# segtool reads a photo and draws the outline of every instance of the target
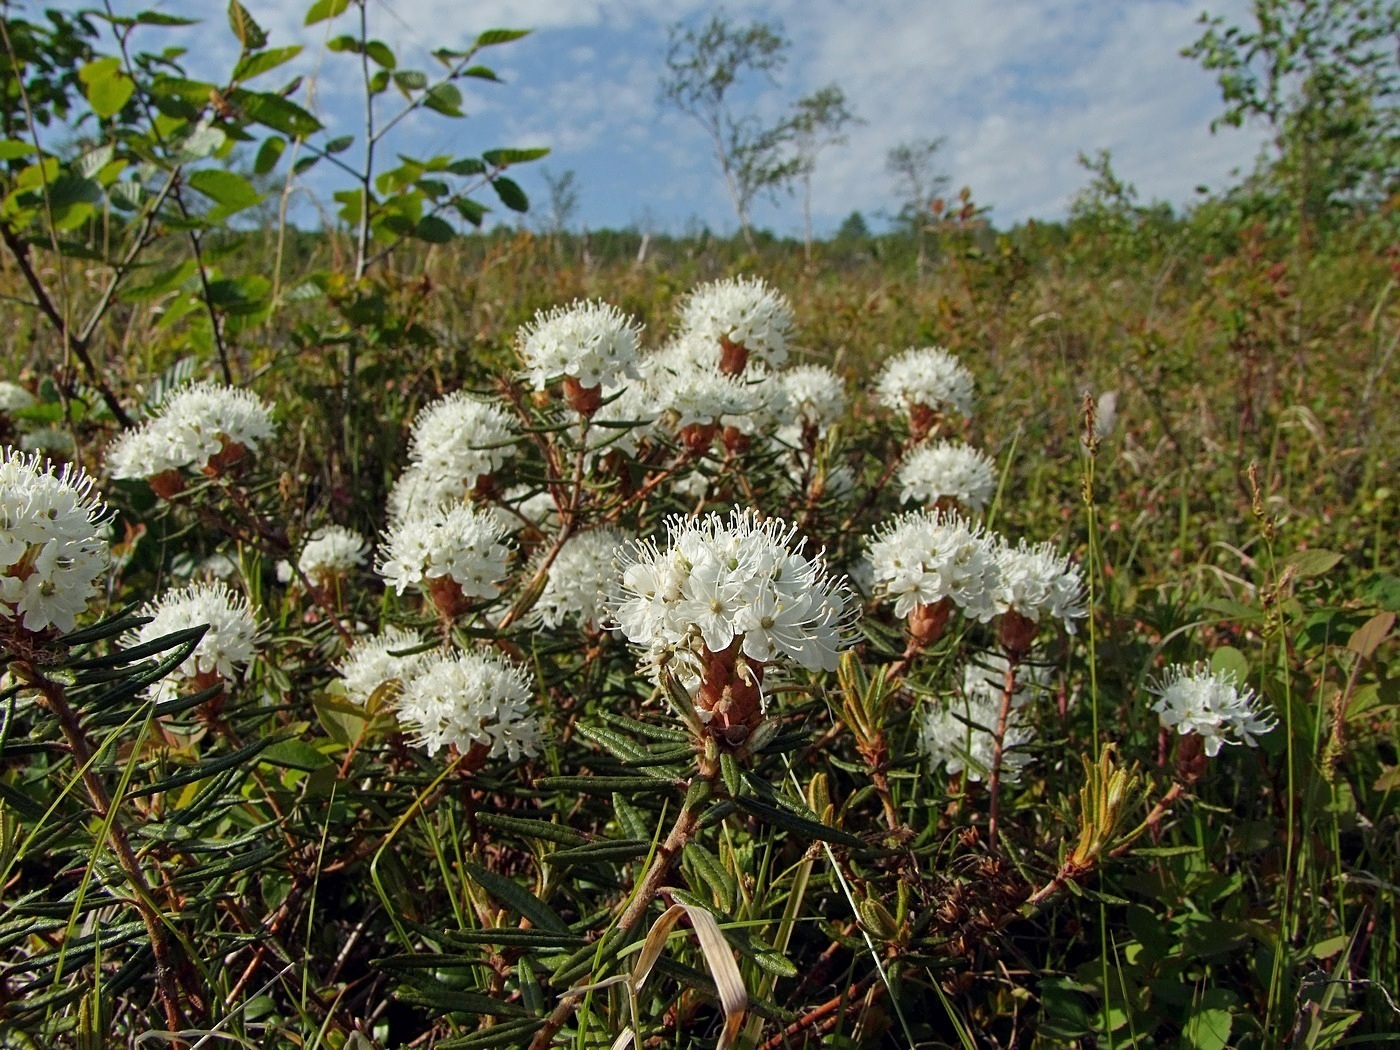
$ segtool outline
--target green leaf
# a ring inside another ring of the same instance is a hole
[[[524,29],[491,29],[485,31],[478,36],[475,42],[475,47],[482,48],[507,43],[520,39],[529,34],[532,30]]]
[[[228,7],[228,19],[230,27],[246,52],[257,51],[265,47],[268,38],[266,33],[237,0],[230,0]]]
[[[336,17],[344,12],[349,7],[349,0],[316,0],[308,10],[304,23],[308,26]]]
[[[569,846],[582,845],[587,841],[583,835],[568,826],[537,819],[523,818],[488,812],[481,812],[477,814],[477,823],[497,828],[525,837],[536,838]]]
[[[1210,660],[1210,668],[1213,673],[1232,673],[1237,683],[1242,686],[1249,678],[1249,663],[1243,652],[1231,646],[1223,646],[1212,652]]]
[[[1307,549],[1294,552],[1284,559],[1282,563],[1285,571],[1291,569],[1296,577],[1307,579],[1326,574],[1341,561],[1342,555],[1336,552],[1320,549]]]
[[[119,298],[125,302],[137,302],[153,299],[176,290],[196,273],[197,266],[193,260],[188,260],[162,272],[146,284],[127,288],[121,292]]]
[[[750,794],[735,799],[739,807],[762,820],[794,833],[805,839],[828,841],[856,847],[865,847],[865,843],[855,835],[794,813],[778,806],[765,803]]]
[[[491,69],[483,65],[474,65],[462,71],[461,76],[486,80],[499,83],[500,79],[496,73]]]
[[[146,10],[138,13],[131,19],[134,24],[173,27],[186,26],[198,24],[198,20],[171,15],[156,11]]]
[[[389,70],[394,70],[397,65],[396,57],[388,45],[378,40],[368,41],[365,46],[364,51],[370,59],[383,68]]]
[[[582,864],[623,862],[644,857],[650,850],[651,842],[644,840],[617,840],[598,842],[556,851],[549,856],[550,865],[557,868],[564,868]]]
[[[446,82],[436,84],[427,91],[424,97],[423,104],[428,108],[443,115],[451,117],[460,117],[464,115],[461,109],[462,97],[460,90],[451,84]]]
[[[190,174],[188,184],[197,191],[215,201],[218,206],[210,214],[211,221],[219,221],[260,202],[264,198],[246,178],[232,171],[216,169],[203,169]]]
[[[544,1017],[532,1017],[491,1026],[468,1035],[434,1042],[437,1050],[486,1050],[497,1047],[521,1047],[530,1044],[530,1036],[547,1023]]]
[[[486,173],[486,166],[481,160],[474,158],[462,158],[447,165],[444,170],[451,174],[459,176],[472,176]]]
[[[464,219],[476,227],[480,227],[485,215],[489,209],[470,198],[460,197],[452,201],[453,206]]]
[[[424,90],[428,83],[428,78],[423,72],[414,70],[407,70],[393,73],[393,81],[400,91],[407,96],[414,92]]]
[[[463,867],[467,875],[484,890],[541,929],[562,934],[570,933],[568,926],[549,906],[513,880],[471,863],[465,863]]]
[[[328,155],[334,155],[343,152],[353,144],[354,140],[353,136],[347,135],[345,136],[339,136],[326,142],[322,148],[324,153]]]
[[[239,82],[249,80],[279,67],[298,55],[303,50],[300,45],[286,47],[257,52],[246,56],[235,68],[232,77],[232,81]]]
[[[183,159],[187,161],[205,158],[213,154],[223,146],[226,140],[226,135],[220,128],[201,123],[195,127],[181,143],[179,148]]]
[[[79,78],[85,84],[87,100],[98,118],[108,118],[119,112],[135,92],[135,83],[121,68],[119,58],[108,56],[89,63],[79,71]]]
[[[308,772],[332,764],[331,759],[310,744],[296,737],[292,737],[271,743],[260,755],[259,761],[281,767],[302,770]]]
[[[29,155],[35,152],[34,147],[29,143],[14,139],[7,139],[0,142],[0,161],[6,161]]]
[[[1355,652],[1363,659],[1369,658],[1389,634],[1396,620],[1396,613],[1388,611],[1383,611],[1375,615],[1353,633],[1347,644],[1347,648]]]
[[[498,176],[490,181],[498,197],[507,208],[517,212],[527,212],[529,206],[527,196],[517,183],[504,176]]]
[[[111,164],[114,153],[114,146],[110,143],[80,155],[72,164],[73,171],[84,179],[94,179],[106,168]]]
[[[541,148],[519,149],[506,148],[489,150],[482,154],[482,159],[491,166],[503,168],[508,165],[530,162],[545,157],[550,153],[550,149],[546,147]]]
[[[256,154],[253,169],[255,175],[266,175],[274,169],[285,150],[286,142],[282,137],[274,135],[268,137],[263,143]]]
[[[230,101],[241,110],[248,119],[294,138],[304,138],[322,129],[322,124],[310,113],[296,104],[274,93],[254,92],[239,88],[230,93]]]

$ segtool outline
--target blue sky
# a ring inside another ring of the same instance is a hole
[[[764,3],[731,0],[722,10],[735,23],[758,19],[780,23],[792,44],[777,87],[758,79],[735,96],[738,109],[774,120],[792,100],[835,80],[865,123],[820,157],[812,186],[815,227],[827,233],[855,209],[875,225],[900,204],[884,156],[901,141],[944,136],[941,164],[955,186],[968,185],[999,226],[1033,218],[1059,218],[1087,177],[1075,157],[1109,148],[1118,174],[1136,186],[1142,198],[1187,203],[1199,185],[1222,189],[1251,167],[1263,140],[1261,129],[1208,129],[1221,107],[1214,78],[1178,52],[1197,37],[1201,0],[774,0]],[[445,151],[463,156],[498,146],[549,146],[551,157],[512,172],[542,210],[548,196],[537,167],[575,172],[580,199],[575,225],[681,232],[702,223],[723,233],[737,226],[706,138],[692,119],[664,107],[657,94],[669,24],[682,19],[697,25],[718,9],[715,4],[677,0],[369,0],[370,32],[395,48],[402,68],[434,69],[431,48],[467,46],[484,28],[531,28],[532,35],[482,54],[506,83],[474,82],[466,89],[468,120],[448,120],[429,113],[406,120],[393,147],[419,157]],[[298,98],[338,133],[359,135],[364,125],[356,59],[323,50],[327,36],[351,31],[354,9],[333,23],[303,27],[306,3],[243,0],[277,46],[300,43],[307,49],[290,70],[306,74],[313,94]],[[151,8],[205,19],[203,29],[179,31],[191,75],[217,80],[230,69],[237,49],[219,0],[112,0],[119,13]],[[801,232],[800,200],[786,196],[756,206],[753,221],[785,235]],[[1248,0],[1207,0],[1211,11],[1237,21],[1247,16]],[[307,194],[322,197],[342,185],[319,173],[308,181]],[[280,69],[256,86],[279,86]]]

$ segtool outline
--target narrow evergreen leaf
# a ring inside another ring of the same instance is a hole
[[[462,867],[468,876],[486,891],[540,928],[560,933],[569,933],[568,927],[563,921],[549,906],[513,880],[476,865],[468,863]]]

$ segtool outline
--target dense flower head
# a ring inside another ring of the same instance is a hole
[[[607,617],[606,596],[614,586],[617,574],[614,565],[615,551],[627,541],[625,535],[612,527],[572,535],[560,549],[548,570],[547,582],[534,609],[546,627],[557,627],[567,619],[575,619],[588,630],[600,626]]]
[[[98,590],[98,581],[109,564],[109,546],[104,534],[105,503],[93,491],[93,479],[71,465],[59,469],[51,463],[6,447],[0,466],[0,618],[18,622],[26,631],[37,632],[52,627],[64,633],[74,630],[76,619]]]
[[[932,505],[943,499],[954,500],[968,511],[977,512],[983,509],[996,490],[996,476],[993,461],[981,451],[960,442],[944,441],[935,444],[918,446],[909,453],[900,466],[897,479],[901,487],[901,500]]]
[[[497,583],[507,576],[511,548],[506,544],[507,530],[495,515],[464,504],[456,504],[398,523],[389,529],[382,544],[377,572],[401,595],[410,586],[425,590],[436,579],[451,578],[465,597],[491,597],[498,593]]]
[[[680,328],[684,334],[695,339],[697,344],[707,346],[714,356],[709,367],[722,367],[724,342],[741,348],[773,369],[785,363],[794,326],[793,311],[785,296],[770,287],[760,278],[741,277],[716,281],[699,286],[680,305]],[[723,369],[737,374],[743,370],[741,366]]]
[[[844,381],[832,369],[821,365],[803,365],[778,373],[777,378],[785,391],[793,425],[802,428],[811,428],[820,432],[837,422],[845,412],[847,399]]]
[[[369,543],[361,534],[343,526],[333,524],[316,529],[308,539],[298,559],[298,568],[314,582],[341,575],[365,564],[369,554]]]
[[[649,357],[646,363],[646,374],[651,406],[671,430],[678,431],[694,425],[705,426],[747,417],[761,410],[768,401],[764,383],[754,383],[741,376],[729,375],[696,363],[683,346],[674,345]]]
[[[439,652],[428,655],[403,685],[396,702],[398,721],[411,732],[414,745],[425,747],[431,756],[450,744],[464,754],[479,745],[491,757],[505,756],[510,760],[537,753],[543,733],[541,722],[532,707],[533,678],[525,669],[494,653],[470,651],[449,655]]]
[[[886,407],[907,417],[917,407],[936,412],[954,412],[965,417],[971,414],[974,382],[971,372],[955,357],[942,347],[909,349],[888,360],[876,380],[876,390],[879,401]]]
[[[207,629],[191,654],[161,685],[168,687],[185,680],[217,677],[227,680],[251,660],[261,640],[262,631],[244,596],[233,592],[223,583],[198,582],[165,593],[139,610],[139,616],[150,617],[149,621],[124,637],[127,647],[143,644],[182,630],[207,624]]]
[[[118,436],[106,450],[106,469],[113,478],[151,478],[171,471],[219,473],[221,461],[233,462],[256,449],[274,433],[270,407],[249,391],[211,382],[196,382],[173,391],[160,403],[154,415],[139,427]]]
[[[633,541],[618,552],[622,569],[621,590],[612,600],[613,617],[629,640],[653,653],[692,652],[701,644],[709,653],[720,653],[736,643],[746,658],[764,664],[785,658],[808,670],[835,670],[839,651],[849,645],[852,609],[845,581],[830,577],[821,554],[808,559],[794,527],[776,519],[761,520],[753,510],[736,508],[726,517],[713,513],[694,520],[678,514],[667,519],[665,546],[651,539]]]
[[[999,583],[995,596],[997,612],[1013,612],[1036,624],[1046,619],[1060,620],[1071,634],[1075,631],[1075,620],[1086,615],[1083,577],[1079,567],[1071,563],[1067,555],[1060,555],[1049,541],[1031,546],[1022,541],[1015,547],[1003,543],[996,555],[999,572]]]
[[[1000,715],[1000,695],[992,699],[977,691],[948,699],[946,703],[934,702],[925,709],[919,729],[919,743],[932,768],[942,765],[949,775],[964,773],[970,781],[980,781],[988,776],[994,762],[995,732]],[[1006,783],[1014,782],[1033,759],[1024,748],[1034,738],[1021,710],[1013,708],[1008,718],[1003,743],[1001,780]]]
[[[908,512],[877,528],[867,542],[877,594],[895,598],[895,615],[905,618],[920,605],[933,605],[948,597],[968,616],[986,623],[996,612],[994,601],[1000,583],[995,542],[979,527],[956,516],[928,510]]]
[[[416,415],[412,428],[409,451],[410,465],[409,472],[414,474],[413,498],[401,498],[398,517],[402,517],[437,506],[446,501],[463,499],[479,482],[501,468],[516,452],[514,423],[506,411],[498,405],[479,399],[464,391],[459,391],[432,402]]]
[[[357,639],[336,668],[347,697],[357,705],[365,706],[376,692],[390,683],[397,683],[396,691],[422,667],[426,658],[425,654],[399,655],[394,654],[422,647],[422,640],[416,633],[400,627],[385,626],[378,636]]]
[[[560,377],[571,377],[586,389],[616,383],[621,376],[637,376],[640,327],[613,305],[598,301],[580,301],[568,306],[539,312],[521,331],[519,345],[520,353],[534,387],[541,390]]]
[[[1180,735],[1197,734],[1202,738],[1206,755],[1215,756],[1225,744],[1256,746],[1256,738],[1272,731],[1278,723],[1273,716],[1258,709],[1258,698],[1251,688],[1242,688],[1232,672],[1214,672],[1203,664],[1170,667],[1151,690],[1159,696],[1152,706],[1163,726],[1176,728]]]

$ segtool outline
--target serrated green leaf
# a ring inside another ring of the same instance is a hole
[[[254,78],[279,67],[297,56],[303,50],[300,45],[291,46],[261,51],[247,55],[234,69],[232,80],[240,83]]]
[[[86,152],[73,161],[72,166],[74,173],[85,179],[96,179],[100,172],[112,162],[115,147],[110,143],[96,149]]]
[[[489,150],[482,154],[482,159],[488,164],[494,167],[504,167],[511,164],[525,163],[539,159],[549,154],[550,149],[546,147],[526,149],[511,149],[505,148]]]
[[[349,7],[349,0],[315,0],[308,10],[303,24],[309,26],[342,14]]]
[[[460,75],[464,77],[468,77],[500,83],[500,79],[493,69],[482,65],[474,65],[462,71]]]
[[[455,198],[452,202],[453,206],[461,216],[473,226],[480,227],[485,215],[490,210],[475,201],[468,198]]]
[[[370,59],[383,68],[392,71],[397,67],[397,58],[387,44],[378,40],[372,40],[365,45],[364,52]]]
[[[513,880],[476,865],[468,863],[462,866],[469,877],[494,897],[541,929],[561,933],[570,933],[568,926],[549,906]]]
[[[322,129],[322,124],[310,113],[295,103],[274,93],[249,91],[239,87],[230,93],[230,101],[241,110],[248,119],[290,137],[304,138]]]
[[[464,115],[461,109],[462,97],[460,90],[450,83],[443,82],[434,85],[426,91],[423,100],[423,105],[427,108],[446,116],[453,117],[460,117]]]
[[[530,34],[531,30],[525,29],[491,29],[485,31],[478,36],[474,46],[480,48],[502,44],[514,41]]]
[[[392,78],[395,85],[407,96],[414,92],[424,90],[428,83],[428,78],[423,72],[414,70],[407,70],[394,73]]]
[[[523,213],[529,210],[528,197],[516,182],[504,176],[497,176],[491,180],[491,184],[501,202],[508,208],[514,211]]]

